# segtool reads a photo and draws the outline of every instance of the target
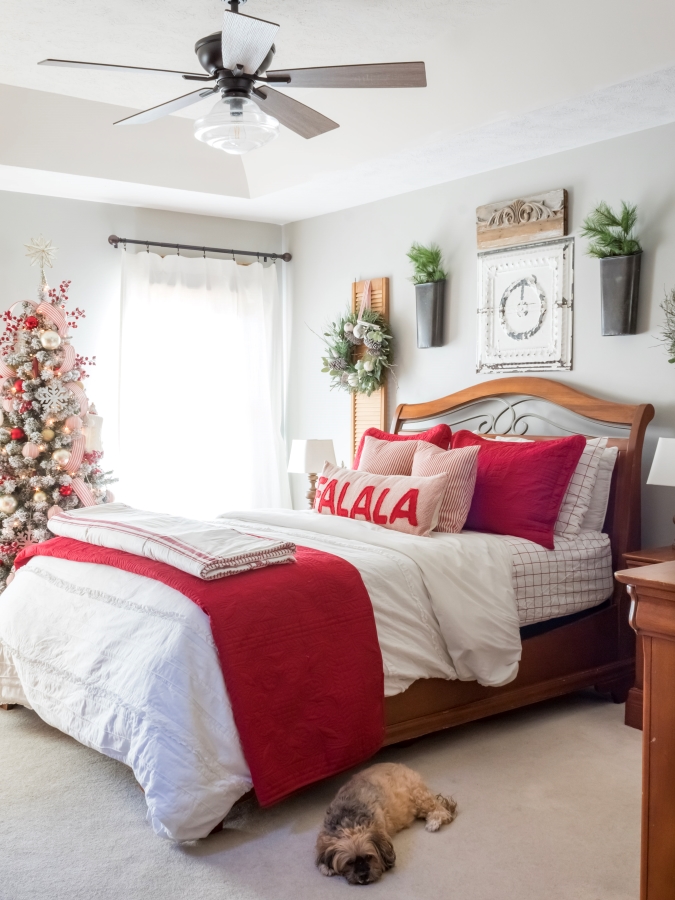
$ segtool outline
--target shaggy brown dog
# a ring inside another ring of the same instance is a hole
[[[452,822],[456,816],[457,805],[454,800],[432,794],[418,773],[403,765],[390,763],[385,763],[372,766],[356,775],[342,787],[328,808],[316,847],[316,864],[323,876],[343,875],[350,884],[367,884],[378,880],[385,871],[393,867],[396,859],[391,839],[395,833],[408,826],[417,818],[425,818],[427,831],[436,831],[444,824]]]

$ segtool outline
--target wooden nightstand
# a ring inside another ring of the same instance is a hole
[[[635,685],[630,691],[627,699],[625,713],[625,724],[641,730],[643,726],[643,693],[644,663],[642,641],[638,635],[636,645],[636,674]],[[670,544],[669,546],[633,551],[624,554],[624,563],[627,569],[646,566],[666,562],[675,561],[675,548]]]

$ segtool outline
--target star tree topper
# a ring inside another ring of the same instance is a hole
[[[47,284],[44,271],[45,266],[51,268],[58,249],[52,244],[51,240],[47,240],[41,235],[37,238],[31,239],[30,243],[25,245],[27,251],[26,256],[30,258],[32,266],[39,265],[41,273],[41,287]]]

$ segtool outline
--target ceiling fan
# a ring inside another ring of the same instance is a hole
[[[145,124],[198,102],[209,96],[220,93],[221,98],[211,112],[195,122],[195,138],[228,153],[241,154],[260,147],[277,136],[280,123],[301,136],[308,139],[340,127],[337,123],[302,103],[269,87],[274,84],[296,87],[337,88],[386,88],[427,86],[424,62],[389,63],[275,70],[268,71],[275,53],[274,41],[280,25],[239,13],[239,5],[247,0],[227,0],[231,9],[224,11],[223,32],[216,32],[197,41],[194,50],[207,75],[170,70],[54,59],[44,59],[38,65],[137,72],[161,72],[180,75],[185,80],[212,84],[116,122],[115,125]]]

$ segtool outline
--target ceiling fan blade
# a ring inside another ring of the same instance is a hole
[[[223,64],[226,69],[233,70],[238,66],[242,66],[245,74],[255,74],[268,53],[280,26],[274,23],[226,10],[224,16],[222,35],[222,52]]]
[[[427,87],[426,75],[424,62],[405,62],[401,63],[386,63],[276,70],[267,73],[267,76],[290,76],[289,87],[343,88],[385,88],[408,87]]]
[[[103,64],[88,62],[53,59],[46,59],[38,62],[38,65],[73,68],[111,70],[137,72],[143,71],[149,72],[184,75],[191,75],[196,74],[181,71],[130,66],[125,65]]]
[[[178,110],[193,104],[208,96],[218,92],[218,88],[202,88],[157,106],[125,118],[114,123],[116,125],[145,124],[170,114]]]
[[[267,86],[260,85],[255,88],[253,92],[257,97],[260,108],[265,112],[278,119],[280,123],[301,136],[308,139],[338,128],[339,124],[330,119],[313,109],[286,95],[272,89]]]

